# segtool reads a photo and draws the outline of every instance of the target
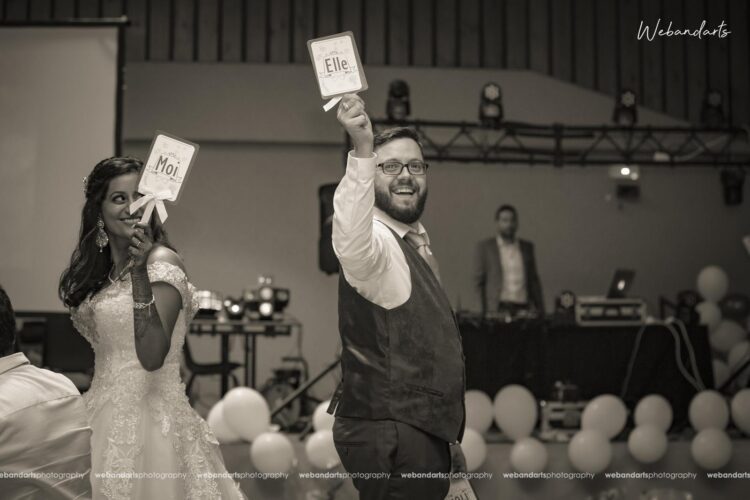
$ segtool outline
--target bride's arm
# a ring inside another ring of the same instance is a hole
[[[134,334],[136,353],[141,365],[148,371],[155,371],[162,366],[170,347],[171,335],[182,305],[181,295],[176,288],[166,282],[159,282],[152,284],[149,280],[147,269],[148,264],[159,261],[165,261],[184,269],[183,265],[178,255],[165,247],[158,247],[152,251],[144,245],[143,254],[134,256],[136,262],[131,271],[133,300]]]

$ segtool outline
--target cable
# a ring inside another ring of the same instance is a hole
[[[672,335],[675,343],[675,358],[678,369],[685,379],[699,392],[705,389],[705,387],[698,371],[692,346],[688,339],[687,343],[692,365],[699,379],[695,379],[684,366],[681,356],[681,340],[677,330],[672,327],[668,318],[668,321],[648,323],[641,326],[635,338],[634,345],[628,365],[620,396],[624,401],[629,385],[633,370],[644,332],[650,324],[660,324],[666,328]]]
[[[689,355],[692,368],[693,374],[696,380],[703,389],[704,390],[706,389],[706,385],[702,379],[700,372],[697,365],[694,349],[691,342],[684,322],[676,318],[673,321],[679,328],[688,350]]]
[[[635,340],[634,345],[628,365],[625,378],[622,385],[620,397],[623,401],[625,398],[626,392],[630,382],[630,378],[632,374],[632,370],[634,366],[636,357],[639,349],[642,336],[646,329],[648,324],[642,325],[637,334]]]
[[[675,344],[675,356],[678,368],[687,381],[695,388],[697,392],[701,392],[703,390],[693,376],[692,377],[683,364],[681,356],[680,344],[681,344],[679,335],[676,329],[673,328],[669,323],[665,322],[664,325],[674,338]]]

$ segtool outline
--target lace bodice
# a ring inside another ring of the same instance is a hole
[[[182,309],[179,314],[172,333],[170,348],[161,369],[151,372],[144,370],[136,354],[134,336],[132,285],[129,274],[123,279],[105,288],[93,297],[87,299],[76,309],[72,311],[71,317],[74,325],[93,347],[95,354],[95,372],[90,391],[84,396],[90,411],[96,411],[104,401],[97,401],[112,393],[113,384],[120,386],[127,385],[129,389],[145,397],[150,390],[165,389],[164,384],[170,387],[180,383],[179,370],[181,353],[188,325],[197,310],[197,301],[194,288],[181,268],[160,260],[147,266],[150,283],[165,282],[176,288],[182,298]]]
[[[144,369],[137,357],[134,338],[132,284],[129,276],[105,288],[94,296],[87,299],[71,312],[73,324],[92,346],[95,354],[95,369],[91,388],[83,395],[94,434],[106,435],[103,463],[96,466],[102,471],[118,473],[117,477],[102,478],[102,493],[106,498],[115,499],[131,498],[133,484],[127,473],[138,472],[137,467],[144,457],[164,453],[144,438],[144,426],[158,428],[160,433],[172,446],[180,471],[185,473],[185,497],[191,499],[220,498],[218,481],[202,477],[224,465],[211,459],[217,454],[218,443],[205,422],[189,405],[179,373],[181,354],[188,325],[197,310],[195,288],[180,268],[166,262],[154,262],[147,267],[150,282],[166,282],[178,290],[182,298],[182,307],[172,332],[170,348],[161,369],[150,372]],[[110,408],[113,417],[96,429],[97,415],[105,408]],[[236,485],[232,484],[232,498],[243,498]]]

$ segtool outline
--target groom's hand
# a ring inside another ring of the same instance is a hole
[[[337,118],[351,139],[354,146],[354,156],[360,158],[368,158],[372,157],[373,149],[373,133],[370,120],[365,110],[365,103],[357,94],[345,94],[338,107],[337,114]]]

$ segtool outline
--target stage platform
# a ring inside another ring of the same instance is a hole
[[[577,500],[605,498],[609,500],[640,500],[643,492],[659,488],[672,488],[692,492],[694,500],[745,500],[750,498],[750,479],[710,478],[691,460],[689,439],[670,440],[667,456],[655,464],[646,466],[637,463],[630,455],[625,441],[613,442],[613,459],[608,469],[593,479],[521,479],[502,476],[513,472],[510,462],[511,443],[489,443],[487,459],[478,472],[492,472],[492,479],[475,479],[471,481],[478,498],[482,500],[510,499]],[[296,500],[310,500],[314,499],[357,500],[357,493],[350,480],[304,478],[299,475],[308,472],[325,472],[311,466],[305,456],[304,445],[296,435],[288,435],[294,446],[298,461],[297,468],[290,471],[288,479],[240,479],[240,485],[249,498]],[[255,473],[249,457],[249,444],[221,445],[228,470],[234,473]],[[750,474],[750,439],[733,439],[733,455],[729,464],[719,472],[727,473],[740,472]],[[563,443],[548,443],[549,461],[546,472],[574,473],[567,457],[567,445]],[[630,473],[634,472],[669,473],[695,473],[694,478],[682,479],[655,478],[619,479],[605,477],[605,473]],[[333,496],[320,495],[333,487],[337,488]]]

